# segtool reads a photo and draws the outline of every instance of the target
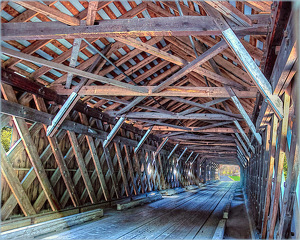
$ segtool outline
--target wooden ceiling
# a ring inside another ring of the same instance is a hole
[[[248,116],[252,118],[258,92],[257,87],[227,43],[222,39],[221,34],[212,17],[207,15],[201,2],[195,1],[170,2],[166,1],[107,1],[99,2],[77,1],[60,1],[28,2],[1,2],[2,37],[2,67],[12,70],[33,81],[39,82],[62,95],[70,95],[85,77],[87,81],[79,90],[80,100],[112,117],[126,116],[126,122],[145,131],[153,126],[151,133],[163,138],[169,137],[169,142],[180,145],[218,162],[228,159],[237,154],[237,147],[242,149],[244,153],[251,150],[251,141],[248,126],[227,89],[232,89]],[[222,14],[227,22],[237,35],[245,48],[258,66],[262,68],[264,64],[267,35],[270,27],[271,1],[222,1],[206,3]],[[189,66],[196,59],[200,59],[194,67]]]

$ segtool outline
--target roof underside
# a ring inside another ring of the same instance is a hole
[[[249,128],[238,109],[226,91],[226,86],[231,87],[248,115],[252,118],[258,91],[252,80],[246,72],[232,50],[228,47],[204,63],[197,69],[177,79],[163,90],[157,93],[145,94],[114,86],[98,81],[88,81],[89,87],[82,88],[80,94],[83,102],[108,114],[113,117],[119,117],[126,114],[126,122],[144,131],[153,126],[152,133],[160,137],[169,137],[169,142],[180,145],[218,163],[225,163],[236,159],[237,145],[241,140],[250,149],[244,138],[236,139],[236,134],[242,135],[233,120],[237,120],[244,132],[249,135]],[[206,16],[203,21],[209,21],[205,11],[198,1],[182,1],[178,2],[156,1],[138,1],[106,2],[97,2],[94,25],[99,25],[102,32],[104,20],[109,24],[114,19],[123,19],[119,28],[118,22],[113,22],[113,32],[119,30],[121,34],[96,35],[82,34],[78,57],[74,64],[75,68],[132,85],[141,89],[151,90],[163,83],[190,62],[222,41],[221,35],[216,31],[216,35],[202,34],[188,30],[180,34],[169,32],[168,26],[176,23],[181,24],[182,15],[195,17]],[[230,7],[224,2],[219,2],[218,8],[230,10],[225,19],[235,29],[245,27],[241,35],[241,42],[259,67],[262,68],[264,64],[264,52],[266,45],[267,29],[270,23],[271,1],[256,2],[250,1],[229,1]],[[74,50],[78,35],[66,35],[66,38],[61,38],[62,34],[52,39],[47,38],[51,31],[46,29],[45,34],[38,39],[30,36],[31,29],[27,36],[17,33],[15,38],[1,40],[1,46],[67,66],[72,66],[71,55]],[[65,88],[68,72],[44,66],[40,63],[16,58],[2,53],[2,66],[10,69],[26,77],[43,84],[63,95],[69,95],[73,91]],[[22,4],[8,2],[1,11],[2,23],[10,23],[24,21],[30,23],[55,22],[58,29],[65,27],[57,19],[28,9]],[[80,20],[87,20],[89,2],[73,0],[57,2],[40,2],[72,17]],[[159,28],[166,28],[156,33],[144,31],[127,34],[122,33],[126,27],[138,28],[138,24],[146,24],[135,19],[145,19]],[[73,74],[71,89],[75,87],[82,80],[81,76]],[[242,19],[252,26],[247,27],[234,19]],[[165,18],[165,21],[153,22],[147,19]],[[99,51],[109,59],[109,62],[99,56]],[[253,31],[258,26],[263,30]],[[132,19],[132,23],[124,19]]]

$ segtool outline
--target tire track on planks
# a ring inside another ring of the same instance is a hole
[[[210,212],[212,208],[220,202],[219,199],[223,199],[223,198],[227,193],[230,189],[227,185],[221,187],[210,197],[214,199],[215,200],[208,202],[209,203],[204,205],[200,203],[200,207],[198,208],[196,214],[191,218],[188,214],[184,214],[182,218],[178,221],[171,225],[168,230],[164,232],[159,236],[158,235],[158,239],[164,239],[168,238],[175,239],[173,238],[180,239],[185,238],[187,234],[186,233],[188,227],[193,228],[198,225],[198,223],[202,221],[206,222],[206,219],[203,219],[203,215],[206,216],[206,212]],[[184,222],[186,226],[186,227],[181,226]],[[214,198],[212,196],[216,195]]]
[[[86,232],[86,227],[88,227],[90,231],[95,232],[93,233],[101,232],[101,238],[108,239],[110,238],[115,239],[119,237],[120,231],[116,231],[117,226],[120,230],[120,223],[126,223],[127,226],[122,226],[121,229],[125,229],[121,232],[127,231],[125,232],[128,233],[128,223],[130,223],[134,226],[141,220],[146,216],[151,215],[157,217],[155,213],[160,206],[169,207],[163,211],[166,212],[175,207],[177,207],[194,198],[197,197],[196,195],[201,192],[208,191],[205,189],[199,189],[199,191],[193,193],[187,192],[180,194],[180,199],[169,198],[165,198],[166,202],[162,203],[161,201],[154,202],[150,204],[159,205],[152,209],[149,208],[144,211],[140,211],[136,214],[138,208],[136,208],[120,212],[112,209],[112,215],[109,214],[104,216],[102,219],[79,226],[54,234],[50,234],[46,237],[53,237],[55,236],[60,239],[68,238],[69,240],[70,235],[74,235],[78,236],[82,235],[82,232]],[[128,222],[128,219],[132,219],[135,221]],[[151,219],[148,219],[147,222],[151,221],[153,218],[152,216]],[[119,213],[121,218],[118,218],[117,214]],[[142,221],[142,224],[147,223]],[[137,228],[136,226],[133,230]]]
[[[232,193],[237,188],[233,186],[234,189],[226,193],[226,194],[220,202],[212,212],[210,216],[209,216],[207,220],[200,228],[195,226],[191,231],[185,238],[186,239],[211,239],[213,236],[215,232],[217,226],[220,220],[223,216],[223,212],[225,208],[229,198]]]
[[[228,190],[218,202],[217,204],[210,213],[202,224],[199,228],[197,232],[194,235],[192,239],[195,239],[197,235],[198,235],[202,228],[208,220],[215,210],[226,195],[233,187],[233,190],[235,190],[237,186],[235,183],[232,183],[229,189]],[[189,237],[187,236],[191,234],[189,233],[191,233],[193,229],[184,237],[187,238]]]
[[[180,200],[180,203],[176,202],[169,203],[168,205],[173,205],[171,204],[175,203],[174,206],[169,206],[171,207],[162,210],[161,213],[162,214],[157,215],[155,212],[162,207],[160,206],[157,207],[157,208],[150,211],[146,215],[146,216],[150,215],[148,214],[154,212],[156,216],[149,218],[138,226],[136,226],[136,221],[132,223],[135,227],[132,230],[128,231],[128,229],[121,231],[125,233],[115,237],[111,237],[114,239],[118,238],[118,239],[123,237],[126,235],[131,233],[157,219],[164,216],[165,215],[177,208],[198,197],[200,193],[204,195],[202,196],[208,195],[207,190],[204,191],[199,191],[195,193],[191,193],[193,194],[192,196],[188,198],[184,198]],[[145,213],[143,213],[144,217],[145,215]],[[139,220],[138,218],[137,222]]]
[[[189,205],[192,200],[199,197],[200,193],[202,198],[203,197],[208,196],[204,199],[207,200],[219,190],[219,189],[214,190],[214,192],[212,193],[208,191],[212,190],[207,188],[205,192],[201,191],[201,193],[199,192],[197,192],[195,197],[189,199],[181,204],[178,205],[171,210],[167,211],[167,212],[156,217],[139,226],[123,235],[122,235],[118,238],[124,238],[128,239],[130,234],[134,234],[135,235],[130,237],[131,239],[136,237],[140,239],[143,238],[143,239],[147,237],[148,236],[143,236],[147,233],[149,238],[149,234],[154,231],[150,231],[149,226],[147,229],[147,225],[152,222],[153,222],[158,219],[162,219],[160,222],[164,220],[165,217],[170,217],[167,215],[175,215],[176,217],[177,213],[173,211],[175,211],[180,207],[181,207],[186,204],[188,204]],[[192,209],[193,209],[199,206],[197,204],[194,208],[193,206]],[[158,229],[153,229],[152,225],[152,230],[156,230]],[[163,222],[159,225],[162,226]],[[137,231],[137,233],[133,233],[136,231]],[[201,202],[198,204],[201,205]],[[164,222],[169,222],[167,221],[166,221]]]

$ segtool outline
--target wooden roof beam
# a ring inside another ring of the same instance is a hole
[[[222,110],[216,108],[210,107],[208,107],[217,103],[215,102],[222,102],[225,100],[223,99],[219,100],[221,101],[215,101],[214,99],[212,104],[206,103],[207,104],[203,104],[195,103],[195,102],[187,100],[177,97],[173,97],[169,99],[171,99],[175,101],[177,101],[192,105],[192,106],[196,106],[193,110],[193,112],[198,110],[203,109],[209,110],[220,113],[226,115],[234,117],[241,118],[241,115],[232,113]],[[191,110],[189,109],[183,112],[177,113],[180,115],[185,115],[189,113],[190,113]]]
[[[48,16],[61,22],[72,26],[77,26],[80,24],[80,20],[77,18],[64,13],[54,8],[52,8],[39,2],[35,1],[18,1],[16,3],[28,9],[30,9],[37,12],[42,14],[46,16]]]
[[[98,25],[88,26],[69,26],[62,23],[52,22],[44,22],[38,23],[32,22],[20,23],[16,24],[12,23],[6,23],[2,24],[2,40],[16,40],[59,39],[66,38],[70,39],[81,38],[119,37],[120,35],[128,37],[153,36],[168,36],[205,35],[218,35],[222,33],[216,25],[210,24],[213,22],[213,18],[206,16],[183,16],[181,17],[177,17],[142,19],[130,19],[124,22],[119,19],[115,20],[110,20],[100,21]],[[263,35],[267,34],[267,26],[262,24],[256,24],[251,27],[233,27],[234,32],[239,35]]]
[[[251,19],[250,19],[240,11],[228,2],[222,1],[216,1],[212,2],[210,1],[206,1],[207,5],[208,4],[218,11],[231,20],[237,24],[241,26],[243,26],[247,27],[252,25],[252,23]]]
[[[241,43],[231,28],[224,19],[219,12],[218,13],[215,9],[203,2],[198,4],[204,7],[207,13],[214,18],[214,21],[221,31],[224,38],[230,47],[234,52],[254,82],[261,93],[266,99],[277,116],[282,120],[283,114],[283,104],[278,95],[273,95],[272,87],[260,70],[247,51]]]
[[[116,86],[113,89],[111,86],[83,86],[79,92],[79,95],[104,96],[132,96],[141,97],[141,101],[135,102],[134,106],[138,104],[146,97],[151,97],[149,96],[158,97],[191,97],[214,98],[226,98],[231,97],[227,91],[224,87],[173,87],[171,86],[160,92],[154,92],[155,86],[139,86],[138,89],[140,92],[134,90],[138,88],[130,89],[123,88],[129,86],[134,87],[133,85],[124,83],[120,84],[122,86]],[[255,98],[258,90],[254,87],[247,91],[242,91],[234,90],[237,97],[242,98]],[[70,95],[73,91],[73,89],[63,89],[59,86],[53,86],[51,89],[55,90],[58,94],[63,95]],[[92,79],[97,79],[99,75],[92,74],[87,75]],[[84,71],[78,71],[82,75],[89,74],[85,72],[85,74],[81,73]],[[108,82],[105,78],[99,76],[101,80],[103,79]],[[108,83],[115,86],[116,85],[114,80],[113,82],[114,84]]]
[[[98,8],[99,2],[97,1],[90,1],[88,6],[88,10],[86,20],[86,25],[94,25],[94,23],[96,16]]]
[[[212,121],[210,120],[217,121],[233,121],[236,119],[222,114],[205,114],[207,113],[201,114],[190,114],[183,116],[181,116],[174,114],[173,115],[169,114],[158,113],[150,112],[131,112],[127,114],[126,117],[130,119],[136,119],[134,118],[140,119],[144,119],[142,118],[149,119],[192,119],[205,120]]]
[[[117,86],[121,86],[119,87],[134,89],[138,91],[146,91],[139,87],[117,81],[116,80],[103,77],[90,73],[73,68],[66,66],[65,65],[56,63],[27,54],[6,48],[2,47],[2,52],[7,55],[12,56],[25,60],[44,65],[53,68],[66,72],[71,72],[74,74],[91,79],[105,83],[111,84]]]
[[[154,126],[153,129],[153,131],[158,131],[165,132],[163,131],[170,132],[186,132],[209,133],[234,133],[234,131],[233,129],[228,127],[226,128],[211,128],[200,130],[193,130],[195,129],[194,127],[190,127],[190,130],[184,130],[176,128],[169,127],[163,126]],[[145,129],[146,127],[142,128]]]

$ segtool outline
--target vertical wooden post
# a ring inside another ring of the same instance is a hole
[[[203,165],[203,181],[204,179],[203,183],[206,183],[207,177],[206,178],[207,172],[206,174],[207,170],[206,172],[207,168],[206,170],[207,165],[207,161],[205,160],[202,165]]]
[[[260,200],[259,219],[258,226],[259,224],[259,229],[261,229],[263,218],[263,212],[265,204],[265,200],[264,202],[265,196],[265,192],[267,176],[266,177],[267,171],[267,166],[269,158],[270,138],[270,125],[266,125],[263,137],[263,145],[262,160],[261,158],[262,163],[262,167],[261,186],[260,190],[261,192]]]
[[[288,214],[288,208],[293,209],[295,199],[297,182],[298,177],[299,173],[299,157],[298,153],[299,153],[297,136],[298,130],[298,121],[295,117],[298,111],[295,105],[295,113],[293,118],[293,122],[291,142],[290,153],[287,158],[288,164],[288,169],[285,189],[284,193],[279,225],[278,230],[276,236],[277,239],[285,238],[289,237],[284,235],[284,229],[287,229],[291,220],[292,216],[292,209]]]
[[[274,236],[275,224],[276,224],[278,208],[280,195],[281,185],[282,176],[286,145],[287,138],[288,120],[290,101],[290,97],[288,92],[286,91],[284,94],[284,107],[283,118],[280,123],[279,126],[280,133],[277,145],[278,146],[277,148],[275,160],[277,167],[275,171],[275,190],[273,204],[273,211],[270,220],[271,220],[269,238],[273,238]]]
[[[276,143],[277,135],[278,121],[275,115],[272,116],[271,129],[270,127],[271,133],[270,137],[271,141],[269,153],[270,154],[269,161],[267,182],[266,189],[265,204],[262,227],[262,239],[266,238],[267,228],[268,219],[270,204],[271,200],[271,196],[272,182],[274,166],[274,161],[276,150]]]

